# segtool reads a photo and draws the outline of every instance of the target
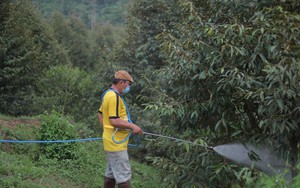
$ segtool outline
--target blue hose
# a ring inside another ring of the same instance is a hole
[[[130,132],[127,136],[127,137],[120,141],[116,141],[115,139],[115,135],[118,131],[120,129],[116,129],[113,134],[112,137],[113,142],[117,144],[121,144],[127,141],[132,136],[133,132],[131,130]],[[132,147],[136,147],[140,145],[140,136],[138,135],[136,136],[137,140],[137,143],[135,144],[128,144],[128,146]]]
[[[63,143],[80,142],[91,141],[104,140],[101,138],[87,138],[83,139],[79,139],[63,140],[8,140],[0,139],[0,143],[13,143],[26,144],[41,143],[39,144],[56,143]],[[139,146],[140,142],[140,138],[138,136],[137,139],[137,144],[128,144],[129,147],[135,147]],[[114,142],[118,144],[125,142],[126,140],[125,141],[123,140],[119,143],[114,140],[114,138],[113,137]],[[130,134],[127,139],[128,140],[131,134]]]
[[[65,143],[76,142],[91,141],[98,140],[102,140],[102,138],[87,138],[83,139],[79,139],[65,140],[0,140],[0,142],[7,143]]]

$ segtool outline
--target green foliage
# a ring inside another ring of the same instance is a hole
[[[4,2],[1,6],[3,11],[2,16],[3,22],[1,22],[0,41],[0,91],[1,95],[0,100],[0,106],[1,112],[9,114],[29,114],[32,112],[26,107],[32,103],[32,99],[31,96],[35,89],[37,78],[41,76],[42,71],[54,65],[68,63],[68,62],[65,52],[57,43],[47,25],[45,24],[36,10],[28,1],[23,0],[16,3]]]
[[[114,26],[110,24],[103,24],[101,25],[95,25],[94,29],[91,32],[91,39],[94,43],[92,47],[93,51],[92,52],[94,61],[97,60],[97,63],[95,63],[94,70],[92,71],[96,78],[95,82],[101,84],[100,88],[106,88],[110,87],[112,75],[116,72],[115,71],[119,69],[119,65],[112,60],[113,55],[114,53],[113,49],[117,46],[116,42],[122,39],[123,27],[118,26]]]
[[[249,181],[253,179],[249,175],[258,173],[246,167],[243,172],[239,172],[239,168],[237,165],[223,159],[213,151],[205,147],[207,145],[206,141],[210,142],[211,139],[209,134],[202,131],[197,132],[187,131],[182,133],[180,138],[195,143],[195,144],[188,144],[181,142],[175,142],[167,140],[163,138],[159,139],[147,139],[147,143],[146,148],[148,153],[146,159],[153,163],[154,166],[158,169],[160,174],[163,178],[163,180],[168,186],[166,187],[219,187],[214,183],[220,181],[227,182],[231,181],[231,185],[246,185],[244,181],[248,180]],[[164,125],[164,132],[160,133],[160,134],[172,136],[176,135],[175,131],[171,127]],[[199,139],[191,139],[197,136],[197,134]],[[198,136],[202,134],[201,138]],[[203,145],[202,146],[196,145],[197,144]]]
[[[103,86],[95,86],[96,79],[92,74],[88,74],[81,70],[92,72],[100,70],[93,67],[99,63],[99,56],[103,56],[101,60],[106,58],[106,52],[100,50],[107,47],[108,52],[112,48],[115,39],[109,37],[115,33],[110,31],[114,30],[113,26],[102,27],[98,26],[92,31],[88,30],[79,19],[75,18],[65,19],[61,14],[56,14],[51,18],[50,22],[45,22],[37,12],[33,5],[26,1],[19,1],[14,3],[10,2],[2,2],[1,11],[1,18],[4,22],[1,26],[0,44],[1,72],[0,76],[1,104],[1,112],[9,114],[37,114],[54,109],[57,111],[73,116],[76,120],[82,120],[90,123],[90,126],[97,126],[94,112],[98,107],[98,97],[96,91],[101,90]],[[67,66],[63,68],[51,68],[53,66],[62,64],[67,65],[73,65],[78,68],[73,68]],[[106,65],[106,60],[101,68],[109,69]],[[102,80],[104,73],[96,78]],[[97,32],[103,34],[98,36]]]
[[[93,69],[93,65],[90,61],[91,44],[89,38],[89,34],[88,30],[81,20],[77,18],[73,17],[68,20],[65,20],[64,16],[58,13],[53,15],[50,21],[52,27],[54,31],[55,37],[59,43],[67,52],[71,62],[73,66],[79,67],[85,70]]]
[[[0,185],[2,187],[42,187],[35,183],[31,181],[29,180],[31,179],[37,179],[45,176],[45,172],[47,171],[34,167],[33,163],[29,157],[25,155],[17,155],[5,153],[4,151],[0,150],[0,157],[2,161],[7,161],[0,164],[0,176],[1,174]]]
[[[233,141],[262,142],[272,145],[277,151],[281,151],[281,156],[285,159],[290,161],[293,167],[297,161],[299,142],[299,82],[299,54],[298,45],[300,40],[299,15],[296,8],[292,9],[285,3],[264,3],[244,1],[181,1],[173,4],[171,11],[180,13],[176,20],[172,20],[169,27],[158,35],[165,58],[164,67],[153,73],[157,78],[165,78],[160,82],[149,81],[147,92],[152,92],[152,101],[148,103],[147,108],[157,110],[158,116],[167,118],[174,126],[169,128],[180,130],[180,136],[184,130],[193,130],[195,134],[189,134],[190,138],[196,139],[203,136],[203,132],[208,137],[207,141],[211,146]],[[222,182],[222,187],[230,187],[234,182],[241,186],[247,183],[247,176],[241,176],[236,182],[237,176],[242,170],[231,165],[227,169],[220,158],[208,157],[208,154],[197,153],[204,160],[197,161],[198,157],[194,156],[183,162],[166,163],[174,160],[169,156],[181,149],[176,149],[167,156],[163,155],[163,159],[160,165],[167,163],[161,172],[164,177],[171,177],[173,164],[183,164],[181,174],[188,176],[195,167],[186,164],[193,163],[198,167],[196,174],[207,173],[209,181],[210,186],[216,186]],[[171,178],[167,181],[173,185],[189,183],[194,186],[202,183],[200,178],[182,180]],[[209,170],[204,168],[210,166]],[[255,176],[255,173],[249,176]]]
[[[106,54],[102,54],[101,49],[106,48],[112,49],[117,41],[121,40],[122,38],[123,31],[123,27],[119,26],[115,26],[111,24],[100,24],[102,25],[96,24],[93,30],[91,31],[92,39],[96,44],[98,47],[97,49],[100,56],[100,57],[104,57],[105,55]]]
[[[99,3],[99,0],[97,4],[98,9],[97,14],[98,12],[99,22],[102,23],[111,23],[115,25],[120,24],[122,24],[126,22],[126,12],[127,8],[128,0],[112,0],[114,1],[108,0],[104,0],[103,3]]]
[[[170,10],[170,5],[173,1],[163,1],[159,0],[153,1],[148,1],[145,0],[141,1],[131,1],[128,10],[128,22],[126,26],[126,32],[127,34],[125,40],[120,43],[120,49],[116,47],[115,57],[115,61],[124,66],[132,68],[132,72],[134,72],[137,76],[141,76],[143,74],[150,75],[150,73],[162,66],[163,55],[160,50],[160,43],[156,40],[156,35],[162,32],[167,27],[169,22],[175,18],[171,17],[175,15],[168,14]]]
[[[280,187],[294,188],[299,187],[300,183],[300,177],[299,173],[296,177],[294,177],[293,181],[289,182],[284,178],[284,173],[280,174],[279,174],[274,177],[270,177],[265,175],[260,177],[258,181],[255,183],[251,185],[254,187],[265,187],[263,188],[275,187],[282,188]],[[299,163],[296,168],[299,169]]]
[[[44,115],[40,117],[42,122],[40,130],[40,140],[70,140],[77,139],[79,135],[78,134],[75,126],[71,124],[67,119],[57,113],[53,113],[49,115]],[[40,151],[36,154],[40,157],[44,156],[47,158],[62,160],[65,159],[74,159],[78,158],[78,154],[77,150],[79,149],[79,145],[76,143],[46,143],[40,145]]]
[[[72,68],[68,66],[56,66],[44,72],[43,76],[38,81],[38,90],[34,98],[34,106],[31,108],[35,109],[36,113],[42,113],[46,111],[49,112],[54,110],[63,114],[73,116],[75,120],[82,120],[87,119],[92,116],[98,107],[98,99],[99,98],[95,97],[97,87],[94,86],[94,80],[92,76],[83,71],[78,68]]]
[[[73,65],[89,72],[93,71],[96,65],[99,64],[99,59],[107,56],[102,52],[107,48],[109,51],[121,37],[122,27],[109,24],[95,24],[93,28],[89,30],[83,23],[81,20],[75,17],[65,18],[60,12],[55,12],[49,19],[51,25],[54,31],[55,37],[59,43],[67,52],[69,57],[72,64]],[[100,63],[103,64],[103,62]]]

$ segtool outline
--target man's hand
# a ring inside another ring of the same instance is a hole
[[[132,124],[132,128],[131,129],[134,135],[135,134],[143,134],[143,133],[142,129],[138,126],[134,124]]]

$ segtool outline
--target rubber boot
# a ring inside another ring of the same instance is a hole
[[[131,186],[130,185],[130,181],[126,181],[126,182],[118,184],[118,188],[130,188]]]
[[[104,188],[115,188],[115,186],[116,182],[114,178],[112,178],[104,177]]]

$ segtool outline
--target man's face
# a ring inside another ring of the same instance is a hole
[[[121,83],[121,89],[123,90],[127,88],[127,86],[131,86],[131,82],[128,80],[122,80]]]

